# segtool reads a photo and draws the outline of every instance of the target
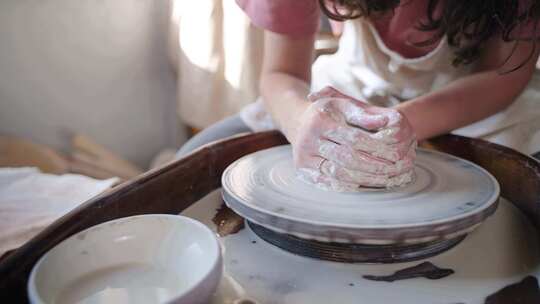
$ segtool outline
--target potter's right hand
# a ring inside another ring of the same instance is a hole
[[[299,119],[299,124],[292,141],[294,161],[299,172],[306,178],[316,183],[325,184],[334,188],[336,183],[350,187],[383,187],[394,186],[410,180],[415,156],[416,140],[411,128],[404,116],[394,109],[376,107],[349,97],[330,87],[326,88],[309,96],[311,103]]]

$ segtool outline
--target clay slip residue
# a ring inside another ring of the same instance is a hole
[[[430,262],[424,262],[420,264],[412,267],[411,267],[400,270],[391,275],[385,276],[368,275],[364,275],[363,278],[370,280],[377,281],[392,282],[400,280],[422,277],[433,280],[443,278],[448,276],[454,273],[454,270],[450,269],[439,268]]]
[[[538,284],[538,280],[532,276],[528,276],[521,281],[517,283],[509,285],[505,287],[493,294],[487,297],[484,304],[536,304],[540,303],[540,290]]]
[[[223,203],[222,203],[216,214],[212,220],[217,227],[217,231],[219,236],[223,237],[232,234],[236,233],[244,228],[244,219],[240,216],[234,212]]]

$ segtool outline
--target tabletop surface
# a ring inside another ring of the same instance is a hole
[[[291,254],[269,244],[258,237],[246,226],[236,232],[221,237],[220,241],[224,249],[224,276],[212,303],[232,303],[236,300],[245,298],[255,300],[255,303],[370,303],[374,304],[392,303],[409,304],[457,303],[482,304],[487,296],[510,284],[518,282],[530,274],[540,277],[540,251],[536,232],[526,219],[511,203],[503,199],[496,213],[481,226],[453,249],[431,258],[414,262],[378,265],[351,264],[322,261]],[[437,280],[421,278],[392,282],[376,282],[363,279],[362,275],[388,275],[398,270],[419,264],[428,261],[440,267],[449,268],[455,271],[453,275]],[[213,192],[182,213],[203,222],[214,230],[219,229],[214,220],[217,210],[223,211],[220,190]],[[235,216],[222,218],[218,223],[222,227],[227,220],[235,221]]]

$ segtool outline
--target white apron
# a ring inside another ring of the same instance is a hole
[[[444,37],[432,52],[418,58],[408,59],[387,48],[375,29],[369,21],[364,18],[345,22],[343,34],[340,40],[339,49],[335,54],[320,56],[313,65],[311,90],[316,91],[328,85],[332,86],[346,94],[378,106],[390,107],[402,101],[412,99],[438,89],[456,79],[470,73],[470,67],[455,67],[451,64],[453,53]],[[540,151],[540,75],[535,73],[528,87],[507,109],[478,122],[457,130],[452,133],[466,136],[481,138],[510,147],[526,154]],[[240,115],[245,123],[256,132],[275,128],[270,117],[263,108],[261,100],[243,109]]]

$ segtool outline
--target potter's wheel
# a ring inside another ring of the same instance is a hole
[[[356,192],[336,192],[323,189],[297,178],[293,164],[290,146],[281,146],[250,154],[236,161],[227,168],[222,177],[223,197],[228,206],[249,221],[254,232],[272,244],[298,254],[328,259],[340,252],[346,251],[359,253],[357,257],[344,260],[361,262],[378,261],[365,258],[366,249],[384,253],[390,258],[384,262],[396,260],[409,260],[432,255],[452,247],[496,210],[499,193],[499,184],[489,173],[475,164],[447,154],[419,149],[415,169],[416,177],[413,182],[403,187],[389,190],[367,190]]]

